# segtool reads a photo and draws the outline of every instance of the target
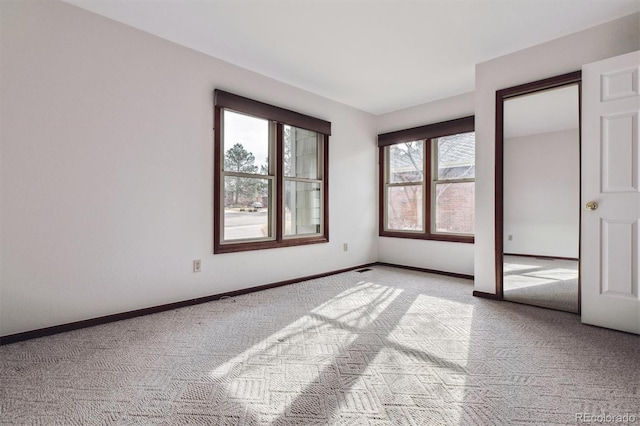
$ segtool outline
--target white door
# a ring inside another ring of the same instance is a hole
[[[582,200],[583,204],[581,242],[582,322],[623,331],[640,334],[639,260],[640,174],[639,114],[640,108],[640,51],[585,65],[582,71]]]

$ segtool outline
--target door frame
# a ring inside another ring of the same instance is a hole
[[[560,87],[573,84],[578,84],[579,137],[579,185],[582,189],[581,151],[582,147],[581,135],[582,119],[581,103],[582,99],[582,71],[577,71],[507,88],[496,91],[495,142],[495,251],[496,299],[504,300],[503,276],[504,270],[503,266],[504,240],[504,156],[504,101],[514,97]],[[580,242],[581,234],[581,209],[582,201],[580,192],[580,200],[578,209],[576,213],[579,218],[579,270],[580,272],[581,246]],[[578,279],[578,314],[581,313],[581,281],[579,272]]]

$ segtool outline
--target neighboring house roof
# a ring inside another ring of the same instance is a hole
[[[449,136],[439,138],[440,147],[439,152],[439,163],[440,167],[448,168],[470,166],[475,165],[475,133],[471,132]],[[392,168],[397,171],[410,170],[415,170],[413,162],[421,163],[423,159],[414,157],[412,160],[411,155],[394,155],[392,158]]]
[[[449,167],[473,165],[475,162],[475,132],[460,134],[439,138],[440,143],[444,144],[445,148],[439,150],[439,162],[441,166]]]

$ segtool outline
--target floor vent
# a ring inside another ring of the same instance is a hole
[[[361,273],[368,272],[366,271],[370,271],[373,269],[369,268],[365,268],[363,269],[357,270],[356,272]]]

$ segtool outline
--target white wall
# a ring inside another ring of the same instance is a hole
[[[495,293],[495,230],[494,226],[495,130],[495,91],[501,89],[578,70],[585,64],[640,49],[640,14],[635,14],[602,25],[476,65],[475,99],[476,123],[476,223],[475,248],[475,278],[474,287],[476,291]]]
[[[639,49],[639,14],[477,65],[475,101],[471,93],[375,117],[155,37],[66,4],[53,1],[3,1],[0,10],[0,336],[9,334],[323,272],[378,260],[407,265],[475,275],[475,290],[494,292],[493,200],[494,134],[495,90],[579,69],[582,64]],[[212,166],[212,92],[216,87],[331,121],[333,126],[330,149],[330,244],[219,255],[212,255]],[[377,209],[353,207],[377,205],[375,134],[473,114],[475,106],[477,138],[476,245],[377,237]],[[202,259],[203,273],[191,273],[192,259]],[[349,252],[342,252],[342,243],[349,243]]]
[[[54,1],[4,2],[0,2],[0,117],[0,231],[0,335],[4,335],[279,281],[362,264],[377,260],[376,124],[373,116],[204,55],[67,4]],[[212,255],[213,158],[213,91],[215,87],[331,121],[334,133],[330,140],[330,244],[218,255]],[[191,273],[193,259],[202,259],[202,273]],[[349,243],[349,252],[341,250],[344,242]]]
[[[580,163],[579,154],[579,129],[537,134],[504,139],[504,253],[552,256],[577,258],[579,239]],[[507,238],[512,235],[512,241]]]
[[[378,261],[469,275],[473,275],[473,256],[474,252],[473,244],[382,237],[378,238]],[[472,92],[445,99],[377,116],[378,134],[410,128],[467,116],[474,115],[474,95]]]

